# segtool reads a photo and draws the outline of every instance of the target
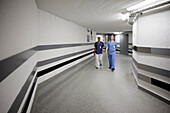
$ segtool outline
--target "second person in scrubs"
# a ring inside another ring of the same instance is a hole
[[[104,43],[100,41],[100,37],[98,37],[98,41],[94,44],[95,49],[94,47],[94,54],[96,57],[96,69],[99,69],[100,65],[101,67],[103,63],[103,51]]]
[[[107,42],[106,47],[106,54],[108,54],[109,62],[109,66],[111,67],[109,67],[113,72],[115,69],[115,58],[116,52],[115,48],[117,48],[117,43],[116,43],[114,35],[111,35],[110,37],[110,41]]]

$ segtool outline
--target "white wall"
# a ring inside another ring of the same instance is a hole
[[[34,0],[1,0],[0,3],[0,60],[2,60],[18,53],[24,51],[37,45],[37,8],[36,4]],[[36,57],[36,53],[28,60],[13,72],[6,78],[0,83],[0,112],[2,113],[6,113],[9,109],[22,87],[25,83],[27,79],[35,65],[37,61]]]
[[[139,16],[136,22],[134,23],[133,28],[133,41],[134,45],[140,46],[151,47],[166,48],[170,48],[170,29],[170,10],[164,10],[166,11],[161,11],[159,12],[146,15],[144,14],[143,16]]]
[[[135,46],[142,47],[157,48],[161,48],[170,49],[170,8],[168,7],[169,8],[165,8],[152,11],[142,14],[144,15],[139,15],[137,19],[133,25],[133,45]],[[146,53],[138,52],[133,50],[133,57],[138,63],[157,68],[161,72],[159,69],[170,71],[170,61],[169,56],[160,55],[158,54]],[[140,79],[139,74],[138,77],[135,79],[143,82],[140,82],[140,86],[147,90],[151,91],[151,92],[156,94],[163,98],[167,99],[167,96],[169,96],[169,92],[163,89],[152,84],[148,83],[144,80]],[[164,81],[165,80],[169,81],[170,83],[169,78],[162,75],[154,72],[151,70],[149,71],[142,69],[139,68],[143,75],[144,76],[150,79],[151,78],[153,78],[160,81],[161,79],[163,83]],[[139,70],[137,70],[138,72],[139,73]],[[134,62],[133,65],[135,65]]]
[[[4,59],[38,45],[64,44],[71,43],[87,43],[87,29],[74,23],[70,22],[37,8],[35,0],[1,0],[0,7],[0,61]],[[71,53],[76,52],[82,51],[88,49],[93,48],[93,45],[85,45],[87,46],[76,47],[72,47],[68,48],[60,49],[47,50],[38,52],[25,62],[19,67],[0,83],[0,113],[6,113],[9,109],[26,81],[37,61],[40,61],[52,58]],[[55,65],[55,63],[51,63],[51,64],[43,66],[47,68],[50,66]],[[60,72],[66,69],[65,67],[57,70]],[[50,76],[56,75],[56,73],[50,74]],[[86,58],[80,59],[80,61],[89,57],[88,55]],[[90,42],[95,42],[95,37],[93,39],[94,40]],[[93,32],[93,37],[95,36],[95,32]],[[41,67],[38,69],[40,70],[43,68]],[[69,65],[75,65],[75,63]],[[72,58],[68,58],[68,60]]]
[[[88,43],[87,41],[87,37],[88,31],[87,33],[87,28],[85,28],[69,21],[67,21],[61,18],[47,12],[43,10],[39,9],[38,10],[38,45],[46,45],[59,44],[78,43]],[[67,48],[53,49],[49,50],[39,51],[37,55],[38,61],[48,60],[49,59],[61,56],[68,54],[77,52],[93,48],[93,45],[84,45],[86,46],[71,47]],[[59,62],[54,62],[52,63],[38,68],[39,71],[52,66],[57,65],[55,64],[60,63],[63,61],[57,61]],[[91,43],[92,41],[88,42]],[[56,75],[55,73],[54,75]],[[50,76],[52,76],[51,74]],[[47,75],[48,77],[48,74]]]
[[[96,39],[95,37],[96,40],[94,41],[98,41],[98,37],[100,37],[101,41],[104,41],[105,36],[103,35],[96,35]]]
[[[34,0],[1,0],[0,7],[0,51],[1,55],[0,56],[0,60],[4,59],[15,54],[36,46],[37,42],[36,43],[37,37],[37,7]]]
[[[133,26],[133,45],[141,47],[145,47],[162,48],[170,48],[170,31],[169,33],[170,27],[170,10],[166,10],[165,8],[165,10],[148,14],[144,14],[143,16],[139,16],[135,22]],[[144,57],[138,61],[142,63],[145,59],[145,63],[147,59],[148,64],[159,68],[167,69],[170,67],[161,66],[162,64],[157,61],[154,61],[154,59],[150,60],[150,58],[146,58],[148,57],[152,57],[146,55],[147,57]],[[137,53],[136,52],[133,56],[135,59],[136,55],[135,54],[141,55]],[[161,63],[161,55],[160,57],[160,61]],[[169,60],[166,61],[169,62]]]
[[[115,35],[115,41],[118,43],[120,43],[120,39],[121,35],[120,34],[116,34],[118,35]]]
[[[38,44],[41,45],[51,44],[68,43],[83,43],[87,42],[87,28],[82,27],[76,24],[69,21],[67,21],[61,18],[44,11],[40,9],[38,9]]]

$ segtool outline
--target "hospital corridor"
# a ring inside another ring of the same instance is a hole
[[[107,68],[108,66],[107,57],[105,54],[104,58],[104,62],[105,62],[103,66],[100,70],[96,70],[94,66],[94,57],[84,61],[81,63],[63,72],[57,76],[41,84],[38,88],[31,113],[45,113],[49,112],[52,113],[57,111],[57,113],[130,113],[134,112],[139,113],[149,113],[153,112],[154,113],[169,112],[169,105],[162,102],[148,94],[138,89],[134,78],[132,74],[131,67],[131,57],[126,56],[122,55],[116,55],[116,69],[114,73]],[[154,107],[158,105],[160,107]]]
[[[0,113],[170,113],[170,0],[0,0]]]

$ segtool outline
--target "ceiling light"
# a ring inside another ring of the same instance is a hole
[[[121,19],[124,21],[128,19],[130,14],[131,13],[122,14],[121,12],[120,16],[121,14]]]
[[[122,34],[124,32],[112,32],[117,35],[119,34]]]
[[[142,10],[142,9],[150,7],[154,5],[157,5],[164,2],[168,1],[170,0],[145,0],[137,4],[130,7],[126,8],[127,11],[133,11]]]

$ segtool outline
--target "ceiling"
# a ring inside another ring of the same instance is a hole
[[[56,15],[60,17],[78,24],[84,27],[89,28],[97,32],[97,33],[112,32],[116,32],[131,31],[132,27],[132,26],[121,20],[120,14],[121,12],[125,12],[125,8],[126,8],[140,2],[140,1],[144,1],[142,0],[36,0],[37,4],[39,8]]]

